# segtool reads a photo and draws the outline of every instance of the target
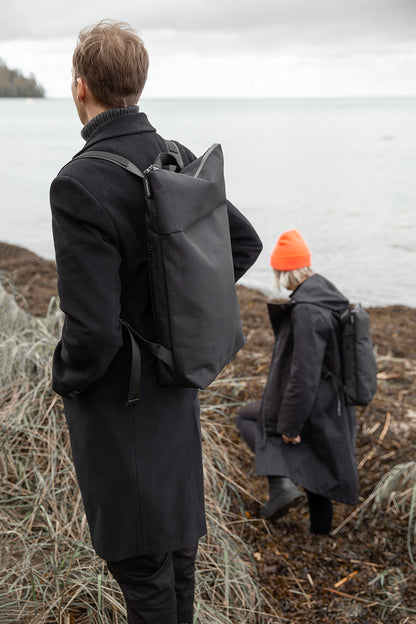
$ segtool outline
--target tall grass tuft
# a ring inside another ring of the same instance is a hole
[[[53,301],[45,319],[35,318],[22,310],[0,284],[0,456],[0,623],[33,624],[124,624],[126,620],[123,600],[117,585],[107,572],[105,565],[93,552],[72,462],[68,434],[61,400],[51,390],[51,357],[60,329],[61,315]],[[206,488],[206,503],[209,526],[209,536],[202,541],[199,553],[196,596],[196,618],[200,624],[257,624],[282,621],[278,616],[265,615],[248,549],[232,526],[239,518],[237,507],[242,482],[237,465],[227,450],[233,446],[227,436],[227,420],[217,409],[209,407],[209,391],[206,405],[202,404],[202,423]]]
[[[397,465],[384,475],[362,506],[357,522],[357,527],[366,514],[378,515],[384,508],[408,518],[407,543],[409,557],[413,565],[415,565],[416,515],[416,461],[409,462]]]

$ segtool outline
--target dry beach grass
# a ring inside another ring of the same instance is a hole
[[[1,351],[0,364],[2,381],[0,422],[1,450],[1,512],[0,533],[1,565],[0,622],[83,624],[125,622],[123,603],[116,585],[108,576],[101,561],[93,555],[71,458],[68,438],[61,401],[50,389],[50,360],[60,323],[60,314],[53,301],[45,318],[34,317],[20,309],[11,295],[0,289],[1,324],[0,329]],[[216,424],[209,409],[203,409],[207,509],[210,531],[200,549],[196,604],[199,622],[232,622],[237,613],[240,622],[262,621],[260,596],[247,547],[230,528],[235,517],[232,502],[232,483],[223,480],[223,474],[232,474],[234,479],[239,480],[235,470],[230,469],[226,447],[222,446],[221,423]]]
[[[201,546],[198,568],[196,611],[199,624],[291,622],[296,624],[355,623],[415,624],[416,620],[415,546],[416,336],[416,310],[400,306],[370,309],[370,313],[379,366],[379,389],[371,406],[359,411],[357,449],[362,499],[357,509],[335,504],[334,538],[312,538],[307,531],[307,510],[294,511],[274,524],[257,519],[256,511],[266,495],[265,479],[255,477],[252,457],[237,435],[234,420],[238,406],[260,396],[266,378],[273,338],[268,326],[264,294],[238,288],[248,344],[209,389],[201,393],[203,439],[209,533]],[[93,553],[73,469],[61,400],[50,390],[50,359],[61,322],[55,301],[48,303],[56,288],[55,266],[15,247],[0,244],[0,268],[6,288],[0,290],[0,559],[0,623],[32,624],[51,623],[68,624],[125,623],[122,599],[116,585]]]

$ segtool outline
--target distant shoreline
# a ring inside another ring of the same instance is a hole
[[[38,83],[33,75],[27,77],[18,69],[10,69],[0,58],[0,97],[17,98],[24,98],[28,97],[33,98],[45,98],[45,89]]]
[[[9,95],[5,95],[0,93],[0,99],[8,99],[12,100],[21,99],[37,99],[44,100],[51,99],[46,97],[46,95],[36,94],[23,94]],[[62,99],[68,99],[66,98],[59,98]]]

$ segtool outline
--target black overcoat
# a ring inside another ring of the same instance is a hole
[[[331,282],[319,275],[315,274],[302,283],[292,295],[289,304],[269,304],[269,312],[276,339],[268,379],[262,401],[256,440],[256,464],[258,474],[287,476],[303,487],[317,494],[353,505],[358,502],[358,480],[355,457],[356,417],[354,407],[346,404],[344,396],[323,373],[323,366],[336,376],[341,377],[339,314],[347,307],[348,301]],[[301,436],[301,443],[297,445],[284,444],[281,434],[291,437]]]
[[[55,350],[53,366],[53,388],[63,396],[74,461],[94,548],[102,558],[115,561],[143,554],[158,554],[182,548],[196,541],[206,530],[204,508],[198,395],[194,389],[158,386],[155,359],[142,348],[141,400],[139,404],[126,407],[130,368],[130,349],[128,336],[124,335],[119,322],[121,316],[145,336],[153,337],[153,331],[144,229],[145,204],[141,180],[111,163],[94,159],[82,159],[69,162],[51,184],[51,205],[60,301],[65,317],[62,338]],[[166,150],[165,143],[148,121],[146,115],[137,110],[121,116],[116,109],[94,119],[94,129],[82,151],[93,149],[113,152],[126,157],[143,170],[153,163],[158,153]],[[248,221],[230,203],[229,218],[236,279],[249,268],[261,251],[261,243]],[[195,157],[190,151],[180,146],[185,164]]]

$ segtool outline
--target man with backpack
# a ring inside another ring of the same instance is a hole
[[[206,531],[204,508],[198,395],[196,388],[174,385],[160,386],[157,359],[152,351],[132,341],[127,326],[156,344],[160,341],[152,300],[160,295],[159,284],[152,284],[148,267],[151,258],[145,225],[147,207],[143,181],[114,163],[96,158],[79,158],[90,151],[111,153],[128,160],[142,173],[154,163],[159,153],[167,151],[167,144],[136,105],[146,81],[149,58],[141,40],[128,25],[105,21],[81,31],[73,57],[72,92],[86,143],[81,153],[62,169],[51,185],[51,204],[60,300],[65,317],[62,338],[55,349],[53,365],[53,388],[63,397],[75,466],[95,552],[104,559],[122,589],[126,603],[129,623],[170,624],[193,622],[194,569],[198,540]],[[239,279],[256,260],[262,245],[251,225],[232,204],[226,203],[229,228],[231,264],[235,280]],[[174,144],[185,167],[196,157],[181,144]],[[129,388],[140,379],[139,396],[128,402]],[[132,371],[132,356],[138,347],[140,366]],[[184,302],[193,293],[183,292]]]
[[[350,313],[348,300],[329,280],[313,271],[309,247],[298,230],[290,230],[281,234],[271,255],[271,265],[275,273],[277,285],[292,291],[289,302],[282,304],[272,303],[268,305],[271,324],[276,338],[267,381],[262,400],[248,404],[239,410],[238,427],[243,437],[256,455],[257,474],[267,476],[269,483],[269,499],[259,515],[266,519],[276,519],[286,514],[291,508],[303,502],[305,495],[295,484],[304,487],[309,505],[311,534],[330,534],[333,510],[331,499],[353,505],[358,502],[358,478],[355,457],[356,416],[354,405],[370,401],[375,391],[376,367],[368,330],[368,320],[362,324],[363,309]],[[360,368],[348,366],[349,378],[345,379],[346,367],[342,357],[347,354],[367,372],[357,380],[356,375]],[[350,331],[355,324],[359,331],[355,337]]]

